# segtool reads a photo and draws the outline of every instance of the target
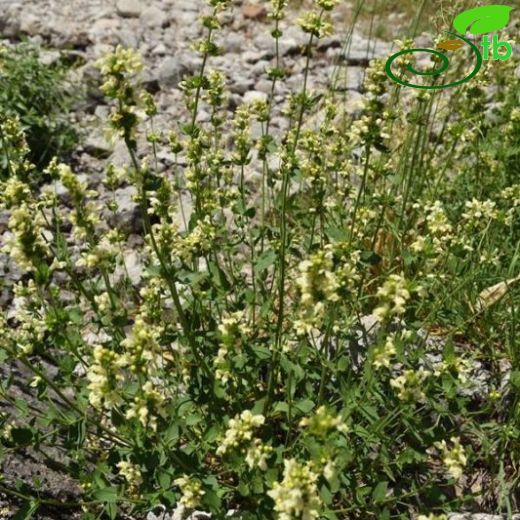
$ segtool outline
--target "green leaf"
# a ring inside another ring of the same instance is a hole
[[[0,349],[0,363],[2,363],[7,360],[9,356],[5,350]]]
[[[424,455],[410,447],[408,447],[401,453],[397,456],[396,460],[399,465],[403,465],[416,463],[424,460]]]
[[[253,493],[258,494],[256,495],[264,493],[264,486],[262,478],[260,476],[256,475],[252,481]]]
[[[159,483],[161,487],[163,490],[167,490],[170,488],[172,480],[170,475],[166,473],[160,473],[158,477]]]
[[[250,289],[246,289],[244,292],[245,299],[248,304],[253,304],[256,300],[256,295],[254,291]]]
[[[109,470],[108,465],[104,462],[98,462],[96,469],[93,475],[94,482],[98,488],[103,489],[108,485],[104,477],[105,474],[108,474]]]
[[[322,484],[320,491],[320,496],[325,504],[327,504],[327,505],[332,503],[332,499],[333,497],[330,491],[327,486],[323,485]]]
[[[170,425],[166,431],[164,435],[164,443],[165,443],[167,447],[173,447],[176,443],[179,437],[179,429],[178,425],[175,423],[171,425]]]
[[[372,499],[376,504],[384,500],[386,496],[388,488],[388,482],[386,481],[382,481],[377,484],[372,493]]]
[[[220,498],[215,491],[211,490],[206,490],[203,499],[203,504],[207,506],[215,511],[219,510],[221,507],[221,500]]]
[[[273,265],[277,258],[277,253],[272,250],[268,250],[261,255],[256,262],[255,269],[257,273],[261,273],[272,265]]]
[[[15,444],[19,446],[27,446],[31,444],[33,439],[33,431],[29,428],[25,428],[22,427],[18,428],[13,428],[11,431],[11,436]]]
[[[252,349],[257,358],[261,359],[262,360],[270,359],[272,355],[271,351],[266,347],[260,346],[256,346],[252,348]]]
[[[468,30],[471,34],[475,35],[497,31],[507,26],[510,20],[510,13],[513,8],[503,5],[488,5],[464,11],[455,18],[453,24],[454,28],[460,33],[465,34]]]
[[[315,406],[315,404],[312,400],[308,399],[305,399],[300,401],[295,404],[295,408],[296,408],[304,414],[306,414],[310,412]]]
[[[390,513],[388,509],[386,508],[379,514],[378,519],[379,520],[389,520],[390,518]]]
[[[227,290],[230,288],[230,284],[225,274],[221,268],[217,264],[213,262],[209,262],[209,269],[217,285]]]
[[[333,474],[328,480],[329,486],[332,494],[339,492],[341,484],[336,474]]]
[[[240,481],[237,487],[238,492],[243,496],[248,496],[250,495],[250,491],[249,487],[246,482],[242,481]]]
[[[115,502],[111,502],[106,505],[105,510],[111,520],[115,520],[117,517],[117,505]]]
[[[372,488],[369,486],[363,486],[365,487],[360,487],[356,488],[355,492],[356,496],[356,500],[362,503],[366,502],[365,501],[365,497],[371,492]]]
[[[348,238],[348,232],[344,229],[340,227],[332,226],[330,226],[326,231],[328,236],[334,240],[337,241],[347,240]]]
[[[185,423],[188,426],[193,426],[201,422],[203,417],[196,413],[192,413],[191,415],[186,418]]]
[[[28,520],[32,518],[34,514],[39,508],[39,502],[36,500],[31,500],[24,503],[12,519],[13,520]]]
[[[68,310],[68,319],[74,324],[79,325],[83,323],[84,315],[78,307],[75,307]]]
[[[177,503],[177,497],[175,493],[170,490],[163,493],[162,494],[162,501],[164,505],[168,506],[172,506]]]
[[[15,401],[15,405],[16,407],[20,412],[23,416],[27,416],[29,410],[27,401],[26,401],[22,399],[16,399]]]
[[[254,414],[258,414],[262,413],[263,410],[265,405],[265,397],[256,401],[251,411]]]
[[[289,406],[287,402],[277,402],[273,408],[275,412],[288,413],[289,407]]]
[[[97,500],[108,503],[115,502],[118,495],[116,487],[106,487],[95,491],[94,496]]]
[[[211,443],[215,441],[218,438],[219,434],[219,430],[218,426],[214,425],[213,424],[206,432],[203,437],[205,442],[207,443]]]
[[[296,382],[301,381],[305,375],[303,368],[298,364],[294,363],[288,359],[284,355],[280,362],[281,366],[287,375],[293,375]]]
[[[217,478],[213,475],[208,475],[208,476],[202,479],[202,482],[214,489],[218,488],[219,484],[219,482]]]
[[[213,387],[213,391],[216,397],[220,399],[222,399],[226,398],[226,392],[224,388],[219,382],[220,381],[216,380],[215,379]]]
[[[520,371],[513,371],[511,374],[510,379],[510,385],[516,389],[520,389]]]

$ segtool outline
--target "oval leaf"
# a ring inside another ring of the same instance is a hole
[[[491,5],[474,8],[463,12],[456,17],[453,23],[454,28],[459,32],[464,34],[468,31],[474,35],[492,32],[499,30],[508,25],[510,18],[510,13],[513,8],[503,5]]]
[[[448,51],[453,51],[458,49],[462,47],[464,44],[461,40],[455,39],[453,40],[447,40],[440,43],[437,47]]]

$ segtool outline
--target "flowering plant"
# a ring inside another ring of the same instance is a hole
[[[356,117],[344,111],[342,89],[327,88],[321,97],[311,90],[307,75],[316,41],[330,32],[329,12],[335,2],[322,0],[299,23],[309,39],[304,55],[303,84],[283,104],[285,126],[274,126],[275,96],[238,107],[231,122],[225,116],[225,77],[209,68],[225,0],[210,0],[211,12],[203,19],[207,37],[196,45],[203,57],[200,73],[183,81],[188,119],[166,135],[154,130],[155,100],[139,86],[140,58],[131,50],[118,48],[99,61],[104,92],[112,104],[109,127],[128,147],[128,167],[107,166],[104,182],[113,193],[123,184],[134,186],[142,230],[138,251],[142,267],[137,281],[129,275],[127,230],[107,223],[119,211],[115,197],[106,202],[67,165],[53,159],[46,170],[54,185],[41,189],[33,183],[20,121],[1,116],[0,136],[13,172],[0,189],[2,208],[9,213],[8,239],[3,248],[24,275],[14,287],[14,311],[0,315],[2,361],[32,374],[29,386],[37,397],[36,406],[18,407],[11,378],[0,383],[0,395],[10,406],[1,413],[2,445],[5,452],[58,446],[65,451],[64,470],[82,484],[82,501],[60,505],[81,508],[85,520],[132,511],[143,514],[158,504],[187,511],[202,509],[221,519],[231,512],[242,519],[401,518],[433,508],[432,519],[484,495],[499,507],[519,500],[514,487],[471,488],[477,465],[498,482],[512,482],[519,451],[517,321],[519,294],[511,280],[517,272],[520,200],[518,151],[511,146],[520,134],[517,82],[505,75],[500,93],[502,126],[495,128],[480,113],[485,84],[463,85],[458,103],[441,94],[402,93],[387,81],[381,60],[372,61],[366,75],[364,103]],[[34,505],[61,506],[43,496],[0,480],[0,490]],[[274,94],[283,78],[283,59],[278,53],[269,72]],[[286,3],[273,1],[274,38],[279,40]],[[159,170],[156,158],[162,145],[176,157],[171,167]],[[69,193],[66,208],[57,197],[58,183]],[[487,368],[479,387],[476,366]],[[509,366],[509,378],[504,380],[498,366]],[[212,116],[200,121],[201,106]]]

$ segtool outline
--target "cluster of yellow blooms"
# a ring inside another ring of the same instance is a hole
[[[37,288],[33,280],[28,280],[25,284],[21,282],[14,287],[14,293],[15,297],[14,302],[17,324],[16,328],[5,329],[5,338],[9,337],[16,346],[17,353],[24,356],[31,355],[36,344],[40,343],[43,339],[47,330],[47,326],[46,322],[43,318],[45,311],[37,301]],[[0,330],[2,333],[2,328],[8,326],[2,318]]]
[[[92,406],[99,410],[103,409],[108,410],[123,403],[123,400],[117,389],[125,378],[123,369],[128,368],[134,372],[148,372],[150,368],[151,352],[145,348],[150,338],[150,329],[141,324],[137,327],[145,333],[137,335],[140,341],[136,343],[136,335],[132,336],[121,343],[131,347],[130,352],[119,354],[101,345],[95,345],[93,352],[93,361],[89,367],[87,373],[89,396],[89,400]],[[153,430],[157,430],[157,418],[163,414],[164,396],[156,389],[151,381],[146,381],[141,387],[125,414],[127,419],[137,418],[143,427],[148,427]]]
[[[238,450],[246,455],[246,461],[251,468],[256,464],[262,469],[267,469],[266,463],[266,459],[272,451],[270,447],[262,445],[261,440],[253,437],[254,431],[265,423],[265,418],[262,414],[253,415],[251,411],[246,410],[229,421],[228,428],[217,450],[217,455],[224,455],[232,450]]]
[[[520,184],[515,184],[503,189],[500,193],[500,197],[507,201],[510,201],[514,207],[520,207]]]
[[[8,207],[12,207],[20,205],[24,201],[28,200],[31,194],[29,187],[27,184],[16,177],[9,177],[3,185],[2,201]]]
[[[429,232],[433,240],[434,251],[440,254],[444,253],[453,238],[453,228],[444,210],[440,201],[436,201],[431,205],[426,207],[427,214],[426,218]]]
[[[230,352],[239,349],[241,344],[241,338],[246,335],[250,330],[244,320],[244,311],[237,311],[223,316],[218,328],[221,335],[221,341],[217,356],[214,361],[214,365],[216,369],[215,377],[225,385],[232,377],[231,367],[229,357]]]
[[[298,269],[300,273],[295,282],[300,292],[300,314],[294,325],[297,335],[304,335],[308,333],[314,328],[318,328],[321,324],[327,304],[340,301],[340,289],[352,289],[359,276],[356,267],[359,257],[359,252],[353,252],[348,261],[342,257],[339,266],[335,267],[335,252],[333,244],[326,244],[322,250],[315,253],[307,260],[300,262]],[[338,250],[342,244],[338,244]]]
[[[266,471],[268,468],[267,464],[267,460],[273,451],[272,446],[267,445],[263,443],[259,438],[255,438],[247,449],[245,460],[247,465],[252,469],[255,467],[257,467],[263,471]]]
[[[119,135],[124,138],[131,147],[135,149],[135,131],[138,120],[136,108],[143,99],[137,96],[131,81],[133,77],[142,70],[143,64],[139,53],[132,49],[126,49],[119,45],[114,52],[108,53],[95,63],[99,69],[104,79],[101,89],[107,97],[117,100],[117,104],[113,109],[109,117],[112,129]]]
[[[344,433],[347,431],[347,427],[342,418],[329,412],[326,407],[322,405],[316,411],[314,415],[309,418],[304,418],[300,420],[300,427],[305,428],[310,433],[319,437],[327,437],[331,430],[337,429],[336,430]]]
[[[515,184],[509,187],[508,187],[501,191],[500,196],[509,206],[506,212],[504,222],[507,226],[511,226],[513,223],[519,207],[520,207],[520,184]]]
[[[385,60],[379,59],[375,59],[370,62],[369,66],[366,70],[366,78],[364,82],[364,88],[366,95],[359,103],[362,112],[361,116],[353,121],[348,131],[348,140],[351,146],[363,146],[367,143],[375,139],[389,139],[390,135],[394,135],[392,128],[393,118],[386,114],[380,98],[387,88],[387,81],[388,77],[385,71]],[[363,174],[361,171],[358,178],[362,178]]]
[[[131,48],[125,48],[119,45],[118,45],[114,51],[106,54],[97,61],[97,65],[102,75],[107,76],[111,75],[115,76],[129,74],[134,74],[139,72],[142,70],[143,66],[142,60],[139,54]]]
[[[465,206],[465,211],[462,215],[465,224],[474,227],[484,227],[488,225],[489,221],[497,218],[498,214],[495,202],[490,200],[480,201],[474,198],[470,201],[466,201]]]
[[[24,179],[34,168],[34,166],[26,158],[30,150],[25,135],[22,124],[18,115],[7,117],[1,113],[0,118],[0,133],[2,140],[10,144],[10,149],[6,166],[9,172],[14,176],[23,176]]]
[[[238,448],[241,444],[250,442],[253,438],[253,433],[255,429],[263,425],[265,421],[265,417],[261,414],[253,415],[251,411],[246,410],[229,421],[227,429],[220,445],[217,450],[217,454],[222,455],[226,454],[228,450]]]
[[[117,466],[119,470],[119,474],[124,477],[128,484],[130,493],[135,495],[138,489],[142,482],[142,474],[139,466],[128,461],[120,461]]]
[[[311,520],[319,517],[319,508],[322,503],[318,494],[317,481],[319,475],[312,470],[311,463],[301,463],[294,459],[284,460],[284,467],[283,480],[280,482],[275,482],[272,489],[268,491],[268,495],[275,501],[274,509],[278,514],[278,520]]]
[[[456,357],[448,361],[442,361],[438,363],[434,366],[434,375],[438,376],[451,370],[452,368],[456,373],[457,377],[462,384],[466,384],[469,380],[468,377],[471,371],[473,365],[470,359],[460,357]]]
[[[172,247],[172,252],[178,257],[185,262],[191,262],[194,255],[199,255],[210,250],[216,235],[215,227],[212,223],[210,217],[206,216],[203,220],[198,221],[194,229],[185,235],[178,234],[174,237]]]
[[[423,387],[423,383],[431,374],[431,372],[421,367],[417,370],[407,369],[400,375],[390,381],[390,384],[397,392],[399,399],[409,401],[413,400],[418,401],[424,399],[425,395]]]
[[[86,252],[83,252],[75,263],[76,267],[85,267],[92,269],[100,266],[115,259],[119,250],[115,245],[110,243],[107,237],[103,237],[99,244],[93,247]]]
[[[331,244],[325,246],[324,250],[312,255],[310,259],[300,262],[299,269],[301,276],[296,280],[301,292],[301,305],[308,306],[316,304],[318,300],[322,300],[333,302],[338,301],[339,297],[337,291],[339,284],[337,279],[333,271],[334,265],[334,256]]]
[[[117,390],[118,385],[124,378],[121,370],[127,363],[124,357],[100,345],[96,345],[93,350],[93,361],[89,367],[87,374],[89,395],[89,401],[92,406],[99,410],[103,408],[108,410],[122,403],[122,399]]]
[[[339,283],[334,271],[333,253],[331,245],[327,245],[323,250],[314,254],[307,260],[302,261],[299,265],[300,276],[296,279],[296,283],[300,290],[301,296],[301,310],[300,317],[295,323],[295,327],[298,334],[302,335],[309,332],[318,325],[324,313],[327,302],[336,302],[340,299],[337,290],[339,287]]]
[[[19,206],[11,209],[8,225],[11,235],[8,237],[2,250],[4,252],[8,252],[19,267],[27,271],[31,271],[34,267],[35,262],[48,256],[50,252],[49,248],[45,240],[45,221],[39,210],[35,205],[28,203],[23,203]]]
[[[396,353],[395,341],[396,337],[395,333],[390,333],[387,337],[383,345],[376,347],[373,357],[372,363],[375,369],[378,370],[383,367],[388,368],[390,364],[392,358]]]
[[[84,240],[88,235],[92,233],[95,227],[100,221],[100,206],[88,199],[96,195],[95,190],[88,190],[85,182],[80,182],[77,176],[68,165],[57,163],[54,159],[49,165],[47,170],[50,174],[59,179],[68,192],[73,202],[74,207],[74,211],[70,213],[69,219],[73,227],[73,236],[80,240]]]
[[[133,373],[149,373],[157,356],[160,351],[159,341],[160,333],[160,328],[151,324],[146,322],[143,316],[137,315],[135,319],[130,335],[121,341],[121,345],[125,350],[125,357],[126,363]]]
[[[310,11],[311,12],[306,12],[297,20],[297,24],[301,27],[304,32],[312,35],[317,38],[322,38],[329,36],[333,33],[333,27],[329,18],[318,12]],[[320,8],[323,11],[330,11],[339,3],[338,0],[315,0],[316,6]]]
[[[271,0],[271,4],[272,10],[269,14],[269,17],[274,20],[282,20],[285,15],[285,10],[287,6],[288,2],[287,0]]]
[[[311,34],[317,38],[323,38],[332,34],[333,34],[333,27],[331,21],[315,12],[306,12],[296,21],[300,26],[304,32]]]
[[[157,430],[157,417],[164,414],[162,406],[165,400],[164,396],[154,387],[152,381],[147,381],[142,387],[138,396],[134,397],[134,401],[127,411],[125,415],[127,419],[137,418],[143,427],[148,427],[155,431]]]
[[[189,509],[193,509],[200,505],[200,502],[205,493],[199,480],[191,479],[186,475],[183,476],[174,480],[174,484],[180,488],[182,495],[179,503]]]
[[[461,444],[459,437],[451,437],[450,441],[453,447],[449,448],[445,440],[435,443],[435,447],[441,450],[443,462],[448,472],[454,479],[458,480],[462,476],[464,468],[467,463],[467,458],[464,447]]]
[[[411,296],[408,283],[402,275],[391,274],[382,286],[377,290],[377,296],[380,301],[379,305],[374,309],[374,314],[378,319],[382,321],[390,317],[402,315],[405,311],[405,305]]]

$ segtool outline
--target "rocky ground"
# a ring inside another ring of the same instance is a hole
[[[99,181],[104,167],[109,161],[119,166],[128,163],[126,149],[120,144],[111,144],[104,138],[103,127],[109,110],[99,90],[99,74],[93,62],[117,44],[138,49],[147,65],[143,78],[148,90],[154,94],[160,111],[155,123],[158,130],[174,128],[183,113],[182,94],[178,86],[183,77],[196,72],[201,62],[189,45],[203,33],[198,19],[206,4],[199,0],[0,0],[0,39],[7,43],[15,43],[26,38],[45,47],[45,59],[51,62],[64,56],[76,64],[72,78],[85,88],[86,96],[77,106],[75,117],[84,129],[86,137],[77,157],[77,169],[91,187],[98,190],[101,198],[108,197]],[[230,113],[242,102],[266,97],[271,87],[264,70],[272,63],[273,47],[266,7],[267,3],[237,0],[231,13],[225,15],[225,28],[220,39],[223,54],[211,60],[210,66],[225,72],[231,94],[228,107]],[[41,454],[27,447],[26,453],[7,457],[2,469],[5,484],[9,486],[19,479],[29,483],[37,479],[42,480],[42,495],[62,501],[74,499],[80,493],[77,484],[66,479],[60,471],[58,454]],[[339,64],[347,79],[342,87],[348,90],[347,109],[354,111],[363,97],[362,84],[365,68],[371,57],[389,55],[392,45],[387,42],[370,40],[360,32],[354,32],[349,53]],[[310,85],[316,87],[325,84],[332,74],[341,54],[353,2],[344,2],[333,16],[338,34],[320,42],[310,75]],[[281,48],[288,79],[279,89],[275,101],[280,104],[288,91],[302,83],[304,60],[301,51],[307,37],[295,26],[284,22]],[[131,244],[139,241],[140,224],[137,218],[137,206],[132,199],[131,187],[121,187],[116,194],[124,225],[133,233],[128,244],[127,266],[137,280],[140,275],[138,258]],[[19,279],[19,273],[0,254],[0,274],[6,281],[0,294],[0,305],[8,308],[11,304],[10,285]],[[14,376],[19,399],[32,403],[27,391],[27,375],[21,366],[0,367],[0,377]],[[0,518],[12,518],[17,505],[0,494]],[[69,512],[49,509],[40,514],[39,519],[73,518]],[[170,514],[159,511],[150,513],[148,520],[177,520],[181,518],[180,512]],[[483,515],[453,515],[451,520],[499,520],[499,516]],[[158,156],[163,168],[167,168],[173,159],[167,152]],[[282,128],[282,118],[274,111],[273,128]],[[6,230],[6,215],[0,215],[0,238]],[[191,519],[206,518],[205,514],[196,514]],[[289,23],[298,14],[294,10],[289,17]],[[201,120],[210,115],[201,114]],[[398,23],[397,15],[392,21]]]
[[[146,64],[144,81],[149,91],[155,93],[160,110],[155,124],[159,130],[172,128],[182,112],[182,96],[177,84],[184,76],[195,73],[200,65],[200,59],[189,46],[203,34],[198,18],[205,9],[202,0],[76,0],[66,3],[59,0],[12,1],[0,0],[0,36],[13,41],[26,37],[50,48],[45,58],[50,61],[58,59],[61,51],[83,64],[77,71],[77,78],[88,90],[88,101],[81,108],[81,122],[88,128],[92,128],[84,147],[86,157],[82,157],[89,169],[99,167],[91,158],[107,159],[118,164],[128,161],[122,145],[113,147],[103,139],[99,123],[106,115],[108,110],[97,87],[99,76],[93,62],[116,44],[138,49]],[[264,71],[273,63],[273,40],[269,33],[271,24],[267,16],[266,2],[251,4],[238,1],[231,12],[224,15],[224,28],[218,41],[223,50],[223,55],[211,59],[210,67],[218,69],[226,75],[230,92],[229,107],[230,112],[241,102],[266,97],[272,86]],[[301,50],[307,39],[303,32],[293,24],[294,16],[290,16],[289,23],[282,24],[283,34],[280,47],[288,77],[287,81],[279,85],[276,102],[286,98],[286,93],[302,83],[304,62]],[[390,44],[380,41],[370,41],[356,32],[349,53],[347,87],[351,92],[347,100],[353,111],[359,98],[364,69],[370,57],[389,55]],[[347,30],[348,2],[333,16],[339,33],[320,42],[310,77],[310,88],[325,84],[331,76]],[[274,128],[282,123],[276,115],[272,123]],[[167,164],[167,157],[160,158]],[[204,120],[203,112],[199,119]]]
[[[71,75],[74,85],[81,85],[85,92],[76,108],[75,116],[86,137],[76,156],[75,170],[91,188],[97,190],[102,201],[111,196],[100,181],[104,167],[108,162],[120,167],[130,163],[124,142],[111,143],[106,139],[104,130],[109,109],[99,88],[101,78],[94,62],[117,44],[134,48],[143,56],[145,67],[142,79],[147,89],[154,94],[159,112],[154,121],[155,130],[174,130],[185,113],[182,93],[178,86],[183,77],[197,73],[201,61],[190,45],[203,34],[198,18],[207,7],[203,0],[74,0],[70,2],[59,0],[0,0],[0,40],[12,44],[26,38],[45,47],[44,59],[50,62],[63,58],[75,63]],[[273,42],[270,32],[272,24],[267,15],[266,2],[250,3],[237,0],[230,13],[224,14],[224,27],[218,42],[223,50],[222,55],[211,59],[209,66],[225,73],[229,90],[228,109],[231,114],[242,102],[266,98],[272,86],[264,70],[273,64]],[[293,23],[298,13],[295,9],[282,25],[283,33],[280,44],[287,80],[278,85],[271,127],[274,133],[284,125],[279,109],[290,91],[302,84],[305,57],[301,54],[308,37]],[[344,88],[348,89],[347,108],[355,112],[359,106],[365,67],[371,57],[389,55],[391,46],[388,42],[370,40],[359,33],[354,33],[347,59],[340,62]],[[321,41],[314,57],[309,82],[311,89],[325,85],[334,71],[340,55],[348,26],[349,2],[345,2],[334,16],[338,34]],[[138,218],[138,206],[133,200],[134,190],[133,186],[124,186],[116,190],[115,196],[119,209],[117,225],[134,234],[128,244],[128,267],[139,278],[139,265],[134,245],[140,241],[141,224]],[[0,273],[10,282],[16,281],[19,276],[14,266],[8,267],[7,257],[0,253]],[[173,163],[173,155],[163,149],[158,155],[160,169],[166,168]],[[7,304],[11,298],[8,282],[0,291],[0,304]],[[6,216],[0,215],[0,235],[6,231]],[[210,116],[202,111],[198,116],[201,121]],[[63,189],[60,194],[66,204],[66,193]],[[141,136],[140,149],[144,148],[144,136]]]

